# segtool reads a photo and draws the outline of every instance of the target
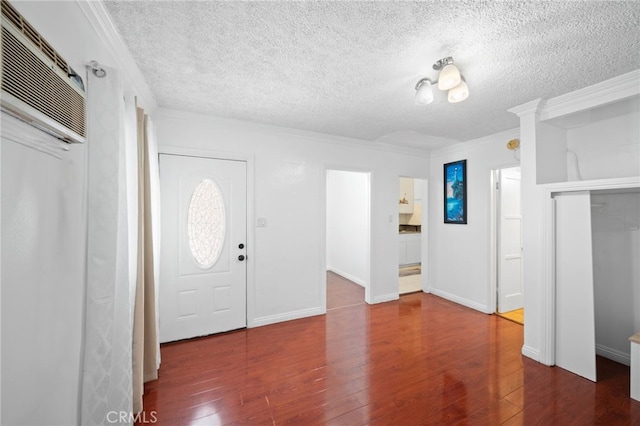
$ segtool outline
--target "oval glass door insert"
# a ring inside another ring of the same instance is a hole
[[[187,223],[187,229],[190,251],[196,263],[203,268],[208,268],[214,265],[220,256],[224,245],[226,228],[225,206],[221,192],[217,184],[209,179],[203,179],[194,189],[188,208]]]

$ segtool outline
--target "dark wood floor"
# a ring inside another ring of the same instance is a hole
[[[358,304],[365,304],[365,291],[363,287],[335,273],[328,271],[327,274],[327,310],[345,307]]]
[[[523,327],[494,315],[486,315],[428,294],[414,292],[395,301],[375,305],[345,303],[343,307],[334,307],[325,315],[164,345],[159,380],[146,384],[144,400],[147,419],[153,411],[159,425],[206,425],[229,424],[262,425],[343,425],[502,424],[581,425],[592,424],[623,425],[640,424],[640,403],[629,399],[629,368],[605,359],[598,358],[598,373],[601,380],[596,384],[559,368],[546,367],[522,356]]]

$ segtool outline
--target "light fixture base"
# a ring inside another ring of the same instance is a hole
[[[447,65],[453,64],[454,62],[452,57],[446,57],[439,60],[435,63],[433,64],[433,68],[434,70],[439,71]]]

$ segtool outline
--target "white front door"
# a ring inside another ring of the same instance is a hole
[[[520,190],[521,186],[520,167],[500,170],[499,184],[499,227],[498,250],[498,312],[502,313],[522,308],[523,304],[522,251],[521,210],[521,203]]]
[[[161,241],[159,297],[160,342],[167,342],[237,329],[246,325],[246,163],[240,161],[160,154],[161,213]]]

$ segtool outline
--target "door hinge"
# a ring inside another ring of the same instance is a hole
[[[495,184],[495,189],[498,190],[500,189],[500,184],[501,183],[497,182]]]

